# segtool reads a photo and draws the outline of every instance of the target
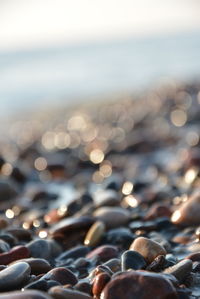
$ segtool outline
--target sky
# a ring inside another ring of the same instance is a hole
[[[99,40],[125,38],[132,36],[163,34],[190,31],[200,29],[200,0],[93,0],[0,0],[0,51],[8,51],[57,45],[64,43],[72,43]]]

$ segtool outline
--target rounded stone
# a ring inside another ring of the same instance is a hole
[[[42,277],[42,279],[50,280],[54,280],[59,282],[59,283],[63,285],[68,284],[74,285],[78,282],[76,277],[70,270],[63,267],[59,267],[51,270]]]
[[[22,259],[18,261],[13,262],[12,264],[14,264],[20,261],[20,262],[24,262],[28,263],[31,269],[31,274],[37,275],[46,273],[52,269],[52,268],[48,261],[44,259],[38,258],[25,258],[27,259]]]
[[[48,240],[36,239],[38,240],[34,240],[27,244],[26,247],[29,249],[31,257],[46,259],[49,259],[58,255],[61,251],[61,249],[59,245],[53,240]]]
[[[101,298],[106,299],[122,299],[126,298],[127,299],[147,299],[151,298],[162,299],[178,299],[175,288],[173,286],[170,282],[159,274],[151,273],[144,271],[141,272],[137,271],[131,271],[126,273],[120,274],[111,280],[105,287],[101,294]]]
[[[17,263],[8,267],[0,272],[0,291],[7,291],[15,289],[20,287],[29,280],[31,271],[30,267],[27,263],[23,262],[18,262],[20,263]]]
[[[193,264],[191,260],[189,259],[184,259],[173,266],[168,268],[164,271],[164,273],[171,274],[176,277],[176,278],[181,284],[184,280],[192,270],[192,266]]]
[[[93,214],[99,221],[103,222],[108,229],[111,228],[113,228],[125,225],[130,219],[130,212],[120,207],[103,207],[96,209]]]
[[[141,254],[136,251],[130,250],[128,250],[123,253],[121,257],[121,263],[122,271],[127,271],[129,269],[135,270],[144,269],[146,266],[146,262],[144,258]]]
[[[105,231],[105,224],[99,220],[92,225],[86,235],[84,242],[85,245],[90,246],[92,247],[97,245],[100,241],[101,240],[103,235]]]
[[[85,229],[86,231],[94,222],[94,218],[92,217],[87,216],[83,216],[79,217],[70,217],[62,220],[50,228],[50,233],[54,235],[57,234],[65,234],[75,232],[79,230],[79,229],[81,230]]]
[[[29,250],[24,246],[17,246],[13,248],[10,251],[3,253],[0,254],[0,264],[3,265],[7,265],[14,261],[16,261],[20,259],[29,257],[30,255]]]
[[[193,225],[199,225],[200,223],[200,217],[199,219],[200,211],[200,193],[198,192],[193,195],[177,209],[173,214],[171,218],[171,219],[174,224],[186,226]]]
[[[166,250],[158,243],[157,242],[147,238],[143,237],[138,237],[138,238],[134,240],[130,247],[130,250],[133,250],[139,252],[144,258],[148,263],[150,263],[159,255],[166,255]]]
[[[113,258],[116,258],[118,255],[118,251],[116,247],[114,246],[107,245],[103,245],[103,246],[98,247],[87,254],[86,258],[92,259],[93,258],[97,257],[103,262],[105,262]]]

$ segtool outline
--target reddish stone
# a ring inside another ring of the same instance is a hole
[[[114,246],[107,245],[103,245],[103,246],[98,247],[87,254],[86,258],[90,258],[99,257],[101,261],[105,262],[110,259],[115,258],[118,256],[118,251],[116,247]]]
[[[176,291],[171,282],[159,274],[151,273],[145,271],[139,272],[141,271],[132,271],[116,276],[112,281],[108,282],[101,294],[101,298],[108,299],[125,299],[123,298],[130,299],[147,299],[151,298],[162,299],[177,299],[178,297]]]
[[[0,254],[0,264],[3,265],[7,265],[14,261],[25,258],[28,258],[30,255],[29,249],[24,246],[17,246],[13,248],[8,252]]]

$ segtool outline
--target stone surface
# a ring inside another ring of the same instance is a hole
[[[150,263],[159,255],[166,255],[166,250],[158,243],[150,239],[144,237],[140,237],[136,239],[135,239],[133,243],[131,244],[130,249],[138,252],[143,256],[148,263]]]
[[[53,287],[49,290],[49,294],[53,296],[53,298],[58,299],[91,299],[92,297],[85,293],[77,291],[78,290],[74,290],[67,288],[62,288],[58,286],[59,287]]]
[[[30,267],[27,263],[23,262],[20,262],[10,266],[4,270],[0,271],[0,291],[7,291],[15,289],[20,287],[29,280],[30,275],[31,271]]]
[[[151,273],[145,271],[141,272],[137,271],[131,271],[126,273],[118,275],[107,284],[101,294],[101,299],[114,299],[112,298],[119,299],[147,299],[151,298],[162,299],[178,299],[175,289],[171,283],[166,279],[159,274]]]
[[[192,270],[192,261],[189,259],[184,259],[173,266],[166,269],[164,272],[165,273],[171,274],[175,276],[178,280],[178,281],[182,283],[184,280]]]
[[[26,290],[23,292],[17,291],[13,292],[3,293],[0,294],[0,299],[51,299],[53,298],[46,293],[44,293],[39,291],[33,290]]]
[[[31,274],[38,275],[38,274],[42,274],[46,273],[52,269],[52,268],[48,261],[44,259],[36,258],[28,258],[26,259],[22,259],[18,261],[12,263],[12,264],[16,263],[20,261],[20,262],[24,262],[28,263],[31,269]]]
[[[0,264],[3,265],[7,265],[14,261],[24,258],[26,258],[30,256],[30,253],[28,249],[24,246],[15,246],[17,247],[13,247],[10,251],[3,253],[0,254]]]
[[[98,244],[102,238],[105,231],[105,224],[99,220],[92,225],[86,235],[84,242],[85,245],[93,247],[94,246],[98,245]]]

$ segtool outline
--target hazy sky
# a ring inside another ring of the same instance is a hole
[[[7,50],[52,45],[59,43],[70,42],[75,42],[98,39],[99,40],[109,38],[122,38],[128,36],[135,35],[163,33],[192,30],[200,28],[200,0],[0,0],[0,50]]]

